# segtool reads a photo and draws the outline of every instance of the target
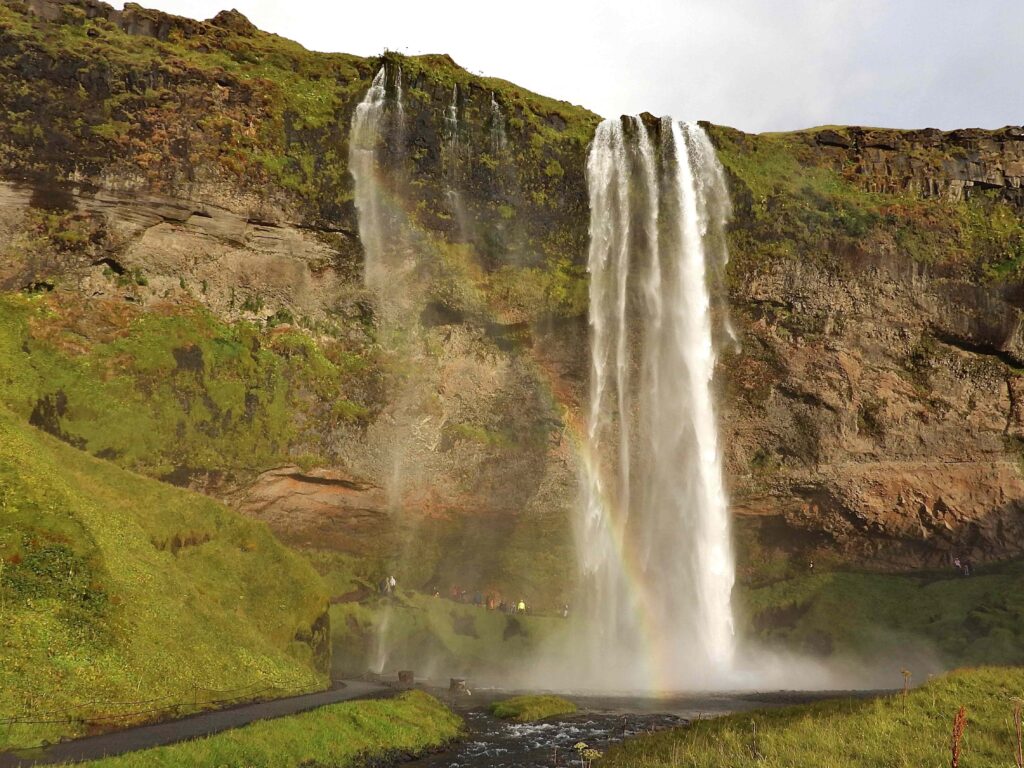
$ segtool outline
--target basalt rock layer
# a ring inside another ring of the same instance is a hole
[[[92,0],[7,2],[0,6],[0,83],[7,111],[0,115],[0,286],[7,292],[4,328],[28,354],[8,363],[3,399],[20,415],[95,455],[229,499],[302,546],[342,548],[376,567],[408,552],[397,567],[405,583],[490,583],[560,601],[571,579],[570,530],[578,477],[576,441],[587,391],[586,150],[598,118],[586,110],[466,73],[445,56],[364,58],[315,53],[257,30],[236,12],[198,23],[128,5],[122,13]],[[835,128],[759,136],[708,125],[728,175],[735,212],[728,236],[732,257],[723,286],[739,344],[722,343],[717,379],[728,484],[739,524],[742,574],[757,580],[783,556],[889,568],[933,566],[959,552],[979,560],[1018,556],[1024,540],[1022,268],[1024,257],[1024,128],[936,132]],[[403,86],[404,129],[381,149],[394,181],[388,200],[414,227],[422,297],[411,338],[394,340],[381,327],[381,307],[361,283],[362,250],[346,157],[352,113],[381,65]],[[396,493],[394,448],[400,434],[406,475]],[[50,371],[75,371],[59,382]]]

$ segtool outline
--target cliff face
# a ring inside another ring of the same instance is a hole
[[[529,353],[549,329],[566,323],[574,335],[585,304],[586,193],[582,162],[596,116],[497,80],[475,78],[443,56],[368,61],[349,56],[312,54],[292,43],[257,31],[234,14],[199,23],[129,6],[123,13],[85,1],[0,5],[0,78],[13,99],[0,128],[2,155],[0,287],[4,288],[5,400],[25,419],[96,455],[168,481],[203,489],[271,522],[291,544],[354,554],[370,573],[414,545],[415,557],[402,556],[397,575],[407,581],[523,582],[536,594],[567,581],[572,559],[566,556],[574,469],[548,360]],[[422,290],[408,339],[397,341],[383,325],[378,298],[362,286],[362,254],[347,158],[352,113],[381,65],[402,82],[406,118],[403,141],[382,148],[401,185],[388,190],[416,236]],[[574,342],[562,333],[550,335],[552,351]]]
[[[291,543],[356,555],[368,572],[405,550],[403,577],[414,582],[490,583],[556,598],[573,571],[568,549],[577,473],[573,436],[587,389],[585,152],[597,118],[587,111],[465,72],[444,56],[373,60],[315,53],[255,29],[236,13],[197,23],[130,6],[118,13],[100,3],[36,1],[0,5],[0,86],[10,99],[0,125],[3,328],[10,350],[3,399],[24,418],[95,454],[159,477],[205,489],[262,518]],[[777,571],[780,555],[890,568],[939,564],[958,551],[981,559],[1017,556],[1023,541],[1021,267],[1024,262],[1024,131],[895,131],[843,127],[761,137],[709,126],[729,176],[735,210],[726,290],[741,344],[722,353],[720,417],[747,578]],[[374,296],[364,289],[347,145],[352,112],[382,64],[393,85],[401,69],[406,119],[403,141],[387,145],[387,161],[405,181],[389,191],[417,234],[423,292],[413,347],[395,355]],[[401,441],[406,477],[394,492],[395,443]],[[395,399],[411,380],[417,397]]]
[[[768,544],[785,542],[820,560],[837,558],[879,566],[941,566],[953,552],[991,559],[1019,554],[1021,526],[1020,426],[1021,292],[1024,145],[1020,129],[993,131],[884,131],[852,128],[819,130],[779,137],[752,137],[717,129],[721,156],[733,174],[734,220],[730,304],[743,333],[742,350],[724,357],[722,368],[726,398],[722,420],[737,512]]]

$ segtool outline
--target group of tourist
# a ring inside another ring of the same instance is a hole
[[[527,605],[523,597],[516,601],[509,601],[494,593],[485,594],[478,590],[471,593],[467,590],[461,588],[457,585],[452,585],[449,591],[449,596],[452,601],[470,604],[480,607],[485,607],[489,610],[496,610],[509,614],[527,614]],[[433,597],[440,597],[440,589],[434,585],[432,592]]]
[[[529,612],[525,599],[521,597],[518,601],[504,599],[500,594],[491,592],[485,593],[477,590],[472,593],[453,584],[448,595],[451,600],[501,612],[510,615],[525,614]],[[392,574],[381,578],[378,584],[378,590],[380,594],[386,596],[395,594],[397,587],[397,580]],[[562,618],[568,618],[569,612],[569,607],[566,603],[559,612]],[[436,585],[431,588],[431,595],[437,598],[441,596],[440,589]]]
[[[952,561],[953,566],[962,576],[967,577],[971,576],[973,573],[973,564],[968,558],[957,555],[958,556],[953,556]]]

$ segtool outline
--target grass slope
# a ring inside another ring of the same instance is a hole
[[[521,666],[537,645],[567,627],[565,620],[552,616],[510,615],[441,598],[406,593],[401,599],[384,601],[372,598],[362,603],[341,603],[331,607],[335,668],[345,673],[360,674],[370,669],[377,670],[382,663],[387,672],[402,668],[414,669],[421,679],[435,674],[450,675],[485,674],[494,679]]]
[[[804,652],[866,656],[882,653],[900,663],[911,664],[911,658],[927,651],[946,664],[1024,664],[1024,563],[1016,562],[983,567],[976,575],[966,579],[953,573],[902,575],[838,572],[795,578],[737,592],[748,620],[748,635]]]
[[[493,715],[502,719],[510,719],[520,722],[531,722],[558,715],[574,714],[577,710],[576,704],[561,697],[550,695],[522,695],[491,704],[490,710]]]
[[[905,701],[900,694],[869,701],[839,700],[798,707],[741,714],[708,721],[699,721],[688,727],[631,740],[611,750],[601,764],[607,768],[657,768],[680,765],[689,768],[722,768],[754,764],[769,768],[943,768],[950,765],[950,744],[953,719],[960,705],[966,707],[968,722],[962,744],[961,765],[972,768],[1013,765],[1014,738],[1012,720],[1015,699],[1024,695],[1024,669],[982,668],[954,672],[911,692]]]
[[[352,702],[330,706],[308,713],[258,723],[202,739],[87,763],[95,768],[150,768],[188,766],[195,768],[219,768],[223,766],[249,766],[253,768],[291,768],[321,766],[340,768],[424,752],[441,746],[457,737],[461,731],[462,721],[433,697],[418,691],[411,691],[393,699]]]
[[[33,719],[79,718],[78,722],[33,723],[0,728],[0,747],[22,745],[158,716],[153,711],[115,721],[103,719],[111,714],[163,708],[172,703],[198,704],[238,694],[236,689],[304,689],[323,682],[313,665],[313,646],[324,641],[325,625],[315,626],[327,603],[322,583],[308,564],[279,544],[263,525],[253,523],[209,499],[149,480],[87,455],[19,421],[0,406],[0,644],[0,718],[31,714]]]

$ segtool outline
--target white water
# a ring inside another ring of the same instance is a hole
[[[640,690],[730,686],[735,646],[731,601],[734,567],[711,384],[715,361],[708,283],[708,259],[714,259],[729,207],[724,178],[710,142],[701,127],[664,118],[653,135],[637,117],[606,121],[598,127],[587,164],[591,209],[590,280],[591,384],[583,485],[584,493],[578,540],[589,629],[585,644],[587,686]]]
[[[378,158],[378,148],[382,139],[382,128],[386,96],[385,82],[386,72],[383,66],[376,75],[364,99],[356,108],[353,118],[349,142],[349,168],[355,182],[355,204],[358,212],[359,234],[365,251],[364,282],[367,286],[374,287],[381,284],[384,271],[384,236],[382,191],[376,181]]]
[[[446,193],[452,215],[456,223],[456,230],[454,234],[456,242],[467,242],[471,239],[472,221],[468,213],[460,190],[461,172],[467,149],[460,139],[459,100],[459,85],[453,84],[451,102],[444,112],[445,138],[443,156],[445,175],[447,186]]]
[[[381,67],[361,103],[357,106],[353,117],[349,140],[349,168],[355,182],[355,203],[358,213],[359,235],[365,251],[364,282],[369,288],[382,289],[387,283],[388,273],[394,266],[391,256],[397,249],[399,238],[395,236],[394,207],[386,198],[387,188],[382,182],[381,155],[390,130],[397,130],[399,134],[397,145],[401,146],[401,130],[404,123],[400,69],[396,77],[394,98],[389,98],[386,85],[386,68]]]
[[[349,139],[349,168],[354,180],[354,197],[358,215],[359,236],[364,250],[364,284],[376,294],[382,344],[391,350],[400,349],[400,340],[408,335],[403,330],[413,327],[408,306],[413,303],[413,292],[409,290],[408,277],[415,267],[415,250],[411,246],[401,195],[405,156],[404,113],[402,101],[402,73],[399,67],[389,90],[387,68],[383,65],[373,79],[370,88],[354,112]],[[385,487],[389,513],[400,514],[403,492],[409,479],[407,452],[411,441],[409,425],[415,417],[408,412],[415,395],[410,384],[395,393],[386,434],[370,444],[379,447],[376,456],[380,466],[391,465]],[[387,605],[376,627],[370,662],[373,671],[382,672],[391,656],[391,607]]]
[[[505,127],[505,118],[499,103],[492,91],[491,98],[490,133],[491,143],[491,153],[496,156],[500,154],[506,149],[507,141]]]
[[[445,111],[444,117],[445,125],[448,136],[448,141],[454,145],[458,145],[458,132],[459,128],[458,109],[458,101],[459,93],[457,84],[453,84],[452,89],[452,101]]]

